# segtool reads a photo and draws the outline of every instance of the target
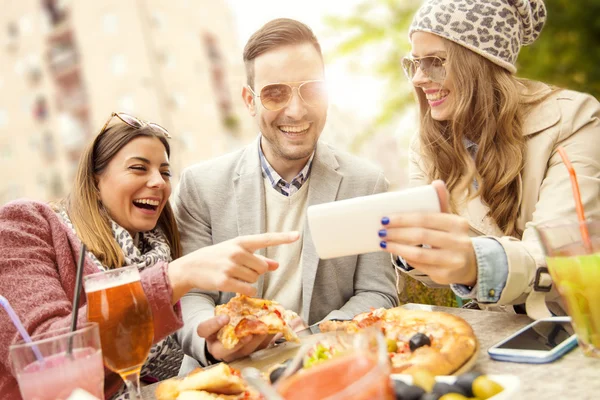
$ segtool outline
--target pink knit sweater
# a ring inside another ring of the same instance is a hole
[[[76,263],[81,245],[79,240],[47,204],[28,201],[15,201],[0,208],[0,293],[9,301],[30,335],[40,334],[46,331],[69,326],[75,285]],[[182,326],[180,305],[171,306],[172,293],[167,275],[167,264],[162,262],[141,272],[143,288],[151,306],[154,318],[154,341],[159,341]],[[12,375],[8,347],[20,338],[7,314],[0,309],[0,399],[21,399],[17,383]],[[105,370],[105,395],[108,400],[123,382],[115,374]],[[87,308],[85,295],[82,291],[79,313],[79,323],[87,320]],[[99,271],[93,262],[86,257],[83,276]]]

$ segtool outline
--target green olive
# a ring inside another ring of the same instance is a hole
[[[449,393],[440,397],[439,400],[468,400],[468,398],[458,393]]]
[[[473,394],[478,398],[484,400],[494,396],[499,393],[503,391],[504,388],[501,385],[484,375],[483,375],[476,378],[473,382]]]
[[[413,370],[410,374],[413,379],[413,385],[419,386],[427,392],[431,392],[436,382],[434,375],[428,370],[423,368]]]
[[[390,353],[394,353],[396,352],[398,348],[397,343],[395,340],[391,339],[386,339],[387,345],[387,351]]]

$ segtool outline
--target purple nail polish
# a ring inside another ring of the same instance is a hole
[[[383,217],[381,220],[382,225],[388,225],[390,221],[388,217]]]
[[[387,245],[386,241],[381,241],[380,243],[380,247],[384,249],[388,248],[387,247]]]
[[[378,233],[379,237],[383,238],[387,236],[387,231],[386,229],[382,229],[378,231]]]

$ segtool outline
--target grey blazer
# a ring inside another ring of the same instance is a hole
[[[173,205],[179,227],[184,255],[200,248],[228,240],[243,235],[265,233],[265,203],[262,172],[258,151],[260,137],[253,143],[239,151],[192,166],[183,171],[181,179],[173,197]],[[395,282],[395,272],[386,253],[382,252],[319,261],[312,241],[306,220],[304,227],[302,292],[303,300],[302,315],[310,325],[324,319],[339,318],[350,318],[359,313],[381,307],[390,308],[398,304]],[[382,172],[369,163],[352,155],[335,150],[323,142],[319,142],[310,172],[308,205],[318,204],[387,191],[388,184]],[[199,323],[214,316],[214,305],[226,303],[235,293],[192,291],[181,299],[184,322],[184,327],[177,333],[177,337],[186,355],[179,375],[185,374],[198,365],[197,360],[203,365],[207,365],[204,340],[197,335],[196,328]],[[258,296],[262,295],[263,277],[256,284]]]

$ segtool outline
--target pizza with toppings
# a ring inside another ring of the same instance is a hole
[[[461,318],[447,313],[418,310],[409,310],[398,307],[390,309],[377,309],[370,312],[360,314],[350,321],[324,321],[319,326],[322,332],[341,330],[352,333],[371,327],[377,328],[384,334],[387,344],[393,373],[404,373],[409,374],[414,370],[425,368],[435,375],[449,375],[455,372],[475,354],[478,348],[478,342],[470,325]]]
[[[227,315],[230,319],[228,325],[224,326],[218,333],[218,338],[226,349],[232,349],[237,345],[240,339],[246,336],[253,335],[276,334],[280,332],[287,341],[298,342],[298,337],[290,325],[291,321],[300,317],[294,312],[289,310],[285,310],[280,304],[274,301],[256,298],[252,298],[241,294],[238,294],[227,303],[222,305],[218,305],[215,309],[215,315]]]
[[[239,372],[224,363],[220,363],[213,367],[208,369],[197,369],[184,378],[174,378],[163,381],[158,385],[155,393],[157,400],[262,400],[263,398],[259,393],[248,387],[246,383],[241,377]]]

